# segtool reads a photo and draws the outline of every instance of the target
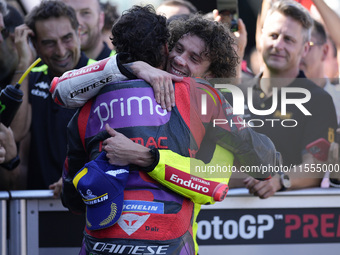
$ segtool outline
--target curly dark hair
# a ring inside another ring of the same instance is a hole
[[[162,49],[166,44],[169,37],[169,32],[166,25],[166,17],[159,15],[157,15],[153,6],[151,5],[143,6],[135,6],[124,12],[112,27],[112,44],[114,45],[117,52],[125,52],[130,53],[131,59],[128,61],[143,61],[155,67],[159,67],[164,65],[166,57]]]
[[[65,17],[69,19],[72,27],[75,31],[77,31],[79,24],[77,20],[76,14],[73,8],[67,5],[61,1],[55,0],[48,0],[46,1],[42,1],[39,5],[35,7],[29,12],[25,18],[25,23],[36,35],[36,28],[35,26],[37,21],[46,20],[52,17],[58,18],[61,17]]]
[[[211,62],[209,70],[215,78],[230,78],[236,76],[236,67],[239,62],[238,56],[235,50],[237,45],[233,35],[228,28],[220,23],[203,18],[201,14],[197,14],[184,21],[182,20],[174,20],[169,25],[170,34],[169,45],[169,50],[171,51],[179,39],[186,34],[195,35],[201,38],[205,42],[206,48],[205,50]]]

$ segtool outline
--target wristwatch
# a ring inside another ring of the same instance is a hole
[[[5,163],[0,164],[0,166],[8,170],[12,170],[16,168],[20,163],[20,159],[18,154],[16,157],[9,161]]]
[[[289,175],[283,174],[285,173],[280,172],[279,175],[280,173],[280,180],[282,187],[279,191],[285,191],[287,189],[291,187],[291,183]]]

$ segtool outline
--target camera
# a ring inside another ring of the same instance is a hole
[[[238,31],[238,20],[239,16],[238,9],[238,0],[216,0],[217,8],[217,9],[222,20],[222,23],[227,23],[229,26],[232,32],[234,32]]]

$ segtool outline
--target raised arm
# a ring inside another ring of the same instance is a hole
[[[313,0],[313,2],[319,13],[324,22],[326,30],[334,42],[336,46],[337,50],[338,62],[340,62],[340,34],[338,29],[340,26],[340,19],[339,15],[324,2],[324,0]]]
[[[181,81],[182,77],[175,76],[159,69],[157,69],[141,61],[124,64],[124,54],[118,54],[118,55],[111,57],[82,68],[66,72],[59,78],[55,78],[52,82],[50,91],[55,102],[67,108],[77,108],[83,106],[88,100],[97,95],[100,89],[107,84],[128,79],[134,79],[138,78],[143,79],[149,83],[153,87],[155,95],[156,101],[162,105],[162,108],[167,109],[170,111],[172,106],[174,106],[174,97],[172,81]]]
[[[237,23],[238,21],[238,31],[234,32],[235,37],[236,37],[237,48],[235,49],[239,58],[238,64],[236,68],[236,78],[238,79],[235,83],[235,84],[240,82],[242,77],[242,63],[244,56],[245,51],[247,44],[247,32],[246,27],[242,19],[238,17]],[[213,16],[215,21],[223,23],[225,22],[222,17],[219,13],[217,9],[216,9],[214,10],[213,11]]]
[[[12,81],[12,85],[14,85],[18,82],[20,78],[29,67],[33,63],[35,54],[30,45],[29,38],[33,35],[33,31],[27,27],[28,26],[24,24],[15,28],[15,42],[19,57],[19,62],[14,76]],[[23,101],[15,117],[12,122],[11,127],[13,131],[16,141],[20,141],[24,138],[28,131],[31,123],[31,106],[28,99],[29,95],[29,87],[28,76],[22,81],[20,89],[23,91]]]
[[[259,44],[261,33],[262,35],[262,30],[265,18],[266,18],[267,12],[270,8],[272,0],[263,0],[262,2],[261,9],[258,14],[256,25],[256,31],[255,35],[256,47],[258,51],[261,51],[260,46],[260,42]]]
[[[339,47],[340,49],[340,34],[338,29],[340,26],[340,19],[339,15],[324,2],[324,0],[313,0],[313,2],[315,6],[320,14],[321,17],[324,22],[327,31],[335,43],[338,49]]]

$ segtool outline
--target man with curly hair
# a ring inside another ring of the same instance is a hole
[[[164,109],[165,105],[170,112],[172,104],[174,107],[173,87],[172,80],[179,81],[177,77],[200,77],[204,79],[215,78],[232,78],[236,76],[236,67],[239,62],[239,59],[235,50],[237,46],[235,39],[230,30],[220,23],[205,19],[198,14],[186,20],[174,20],[169,25],[170,39],[164,57],[167,58],[167,65],[163,68],[166,72],[154,67],[148,62],[149,58],[143,62],[138,59],[130,59],[125,61],[125,67],[136,76],[148,82],[153,86],[155,93],[156,101],[161,104]],[[95,95],[102,87],[101,85],[77,95],[71,98],[69,97],[72,87],[57,88],[62,90],[58,95],[58,100],[67,106],[78,107],[82,106],[86,101]],[[135,53],[148,55],[144,48],[141,44],[132,51]],[[128,28],[133,30],[133,25]],[[138,35],[138,31],[135,31],[135,35]],[[130,58],[136,54],[130,54]],[[53,93],[54,98],[57,93]],[[135,36],[136,40],[139,37]],[[124,36],[123,34],[117,36]]]
[[[167,106],[167,110],[171,110],[170,104],[174,105],[173,88],[172,83],[173,75],[180,77],[199,77],[204,79],[219,78],[236,78],[237,74],[237,66],[240,61],[236,51],[237,44],[230,30],[220,23],[205,19],[201,15],[197,14],[186,20],[179,19],[172,21],[169,25],[170,36],[168,45],[169,49],[167,64],[165,70],[171,75],[168,75],[160,70],[140,62],[135,62],[128,65],[128,67],[136,76],[145,80],[151,84],[154,88],[156,99],[163,107]]]
[[[198,15],[196,15],[184,21],[180,20],[173,20],[169,25],[170,33],[169,46],[170,52],[167,67],[168,72],[181,76],[189,77],[216,78],[230,78],[236,76],[236,66],[238,62],[238,58],[235,51],[235,41],[230,31],[223,25],[219,23],[207,20]]]
[[[202,204],[208,204],[220,200],[214,187],[221,187],[221,181],[227,182],[227,175],[211,180],[192,176],[187,158],[193,157],[200,145],[203,136],[208,133],[210,120],[214,117],[226,117],[228,105],[218,93],[203,80],[186,78],[180,83],[173,84],[176,93],[176,106],[170,113],[160,108],[155,102],[154,96],[149,84],[141,80],[123,81],[109,84],[79,110],[68,125],[69,146],[67,164],[63,177],[64,183],[62,197],[64,205],[74,212],[82,212],[85,206],[76,190],[79,170],[87,162],[96,158],[102,149],[107,152],[110,164],[121,165],[128,165],[136,171],[130,171],[128,181],[124,191],[124,203],[123,212],[119,221],[94,230],[92,222],[87,222],[83,248],[85,253],[108,254],[104,252],[127,254],[131,252],[173,254],[197,254],[197,245],[195,241],[195,235],[197,227],[196,218]],[[135,6],[125,13],[112,28],[113,42],[118,52],[129,52],[128,56],[119,53],[116,59],[120,70],[130,78],[134,78],[123,66],[121,62],[143,60],[156,67],[163,69],[166,64],[166,57],[168,32],[165,17],[155,14],[153,8]],[[214,138],[222,146],[230,149],[221,155],[223,166],[232,165],[234,156],[242,164],[248,165],[264,158],[262,153],[271,154],[271,162],[275,161],[275,150],[265,137],[260,138],[249,128],[227,130],[227,124],[215,129]],[[208,104],[212,110],[207,118],[200,116],[199,98],[204,91],[200,87],[212,91],[213,97],[208,99]],[[60,77],[61,81],[76,78],[89,71],[82,69],[69,72]],[[253,139],[262,139],[267,150],[257,150]],[[104,70],[108,61],[113,61],[112,57],[90,67],[96,71],[100,65]],[[213,100],[223,100],[223,106],[215,108]],[[197,118],[192,120],[188,116],[191,107]],[[182,180],[186,180],[192,187],[187,187]],[[192,54],[195,59],[201,55]],[[208,59],[197,60],[205,63]],[[232,114],[228,113],[228,117],[233,118]],[[106,109],[112,112],[107,115]],[[197,46],[203,46],[201,41]],[[104,115],[109,117],[104,120]],[[222,149],[216,148],[221,153]],[[207,190],[214,191],[210,194]],[[118,130],[113,130],[110,126]]]

